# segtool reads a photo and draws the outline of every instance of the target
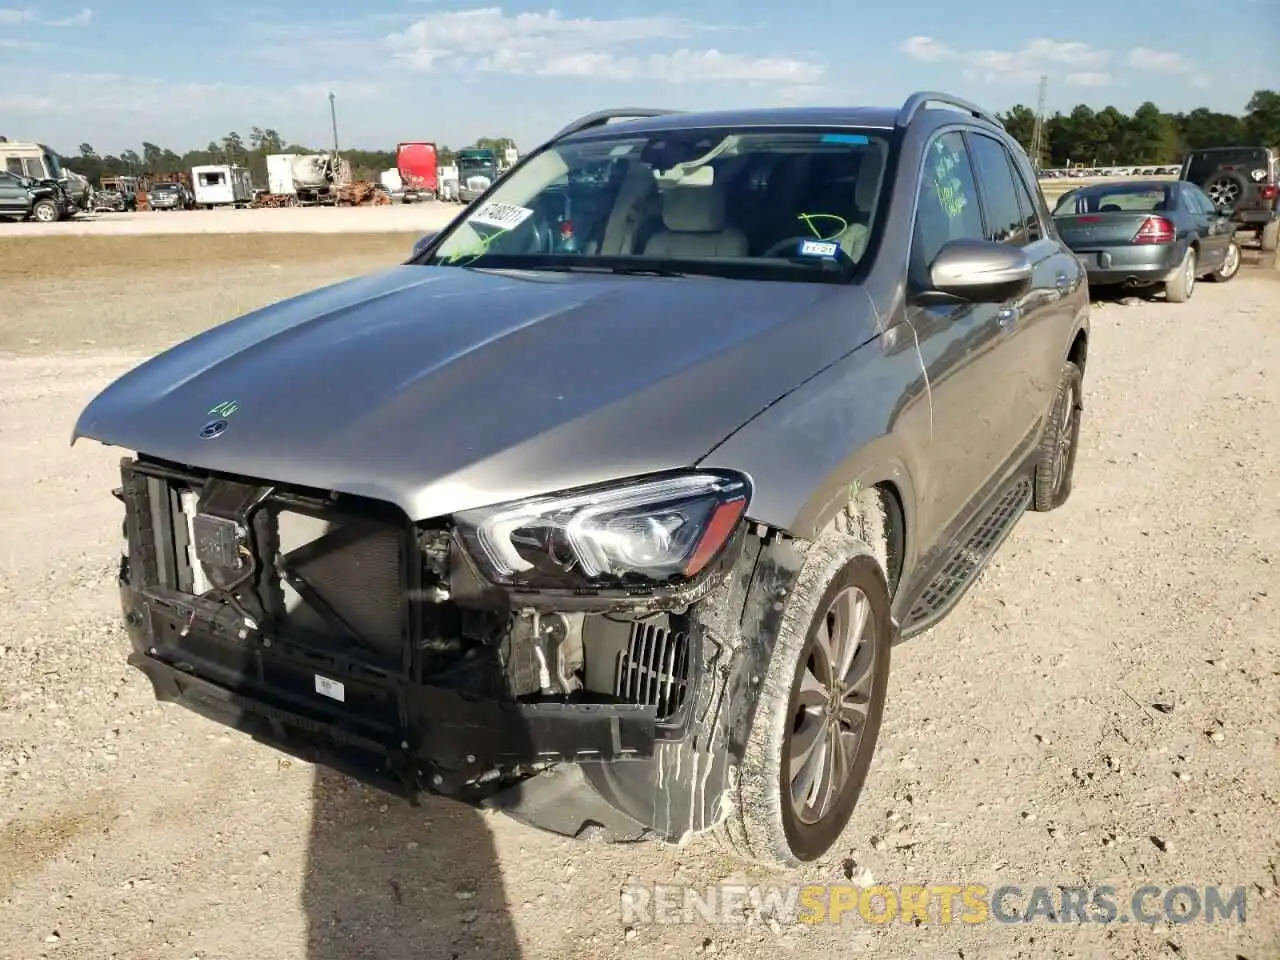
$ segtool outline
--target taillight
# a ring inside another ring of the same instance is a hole
[[[1175,230],[1173,224],[1167,219],[1160,217],[1148,217],[1142,224],[1132,240],[1133,244],[1161,244],[1175,242]]]
[[[1263,200],[1271,200],[1276,199],[1277,195],[1280,194],[1280,186],[1273,184],[1269,184],[1262,187],[1261,192],[1261,196]]]

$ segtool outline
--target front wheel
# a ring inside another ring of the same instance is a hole
[[[1232,240],[1229,244],[1226,256],[1222,265],[1218,270],[1210,274],[1207,279],[1213,282],[1223,283],[1229,281],[1238,273],[1241,263],[1241,251],[1236,241]]]
[[[39,200],[34,205],[32,209],[32,216],[37,222],[48,223],[56,222],[59,218],[59,211],[56,203],[50,200]]]
[[[739,855],[767,866],[792,867],[820,858],[837,842],[854,811],[874,753],[886,698],[892,641],[890,598],[885,575],[871,548],[846,534],[831,533],[809,546],[800,573],[781,605],[770,657],[760,684],[735,787],[730,791],[730,810],[719,837]]]

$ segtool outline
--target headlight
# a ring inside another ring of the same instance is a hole
[[[696,472],[638,479],[462,512],[453,518],[468,548],[490,579],[499,584],[552,588],[568,588],[586,585],[606,587],[689,579],[704,570],[728,542],[745,512],[752,491],[747,478],[729,473]]]

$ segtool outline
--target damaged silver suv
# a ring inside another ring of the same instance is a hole
[[[532,152],[401,265],[295,297],[232,320],[161,353],[112,383],[84,409],[73,433],[131,451],[121,462],[124,543],[118,584],[135,666],[149,677],[156,693],[291,752],[416,799],[430,792],[497,809],[545,830],[623,840],[715,833],[748,859],[787,866],[820,857],[842,834],[867,777],[884,711],[892,644],[933,625],[955,605],[1021,515],[1059,507],[1071,492],[1088,333],[1083,267],[1058,238],[1025,154],[987,111],[940,93],[919,93],[898,109],[782,109],[698,114],[631,110],[588,115]]]

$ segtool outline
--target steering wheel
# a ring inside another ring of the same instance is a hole
[[[796,236],[781,240],[771,246],[761,256],[765,258],[779,257],[789,248],[792,252],[792,256],[796,256],[795,252],[803,241],[830,242],[836,241],[818,241],[814,236]],[[837,249],[837,259],[849,264],[856,263],[841,244]],[[814,259],[820,260],[825,258],[814,257]]]

